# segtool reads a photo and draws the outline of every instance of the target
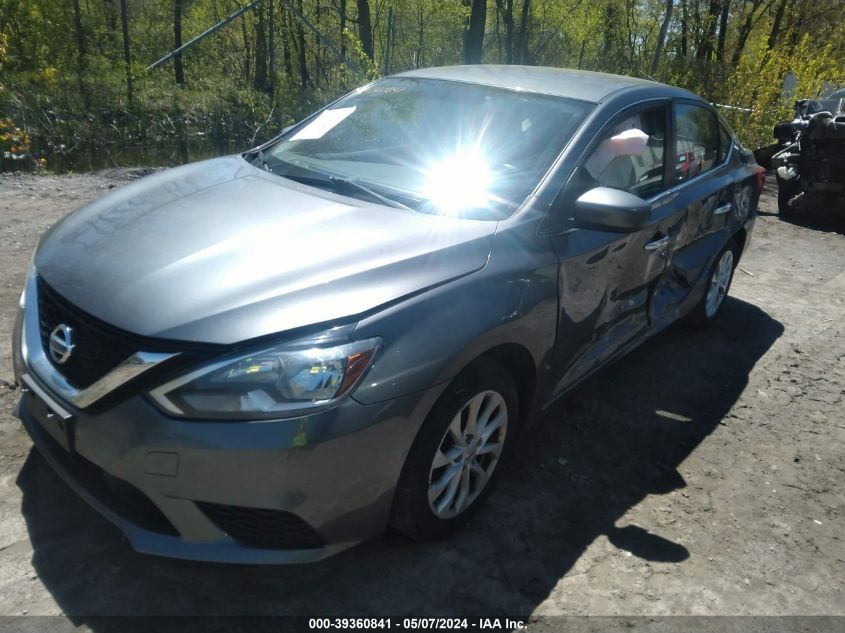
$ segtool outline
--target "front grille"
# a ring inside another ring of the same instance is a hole
[[[225,505],[203,502],[195,502],[201,511],[218,527],[236,541],[251,547],[266,549],[316,549],[326,544],[311,526],[296,515],[285,511]]]
[[[39,278],[38,283],[38,302],[40,333],[45,354],[67,380],[78,389],[85,389],[140,349],[135,343],[132,335],[107,325],[77,308],[69,303]],[[55,363],[50,353],[49,339],[52,332],[60,324],[64,324],[72,328],[74,345],[73,351],[67,361],[60,365]]]
[[[161,339],[145,337],[122,330],[104,322],[76,307],[61,296],[39,277],[37,281],[40,335],[45,354],[58,371],[78,390],[87,388],[138,351],[151,352],[176,353],[178,356],[145,373],[131,382],[122,386],[87,408],[93,412],[110,405],[128,392],[130,384],[141,386],[163,381],[213,357],[226,353],[230,349],[223,345]],[[72,328],[74,349],[65,363],[57,365],[50,354],[49,343],[50,336],[56,326],[62,323]]]

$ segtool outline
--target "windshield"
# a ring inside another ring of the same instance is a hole
[[[382,80],[343,98],[305,124],[291,130],[259,156],[264,167],[276,174],[350,195],[371,194],[420,212],[498,220],[511,214],[534,189],[593,106],[581,101],[451,81],[392,78]]]

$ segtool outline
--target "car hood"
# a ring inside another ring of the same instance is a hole
[[[227,344],[305,326],[348,318],[484,267],[497,223],[432,216],[343,197],[269,174],[238,157],[226,157],[161,172],[119,189],[69,215],[46,234],[35,256],[36,269],[49,286],[76,306],[107,323],[139,335],[179,340]]]

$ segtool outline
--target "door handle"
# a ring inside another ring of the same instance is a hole
[[[728,213],[732,208],[732,203],[728,202],[716,207],[715,207],[713,211],[714,215],[722,215]]]
[[[665,234],[665,236],[647,243],[644,245],[645,250],[652,251],[657,250],[661,248],[669,242],[670,236]]]

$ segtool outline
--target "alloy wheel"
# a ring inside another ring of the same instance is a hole
[[[477,394],[467,402],[453,418],[442,438],[431,465],[428,486],[428,500],[431,511],[440,519],[449,519],[460,514],[470,506],[486,487],[495,468],[499,461],[506,438],[508,418],[507,406],[502,395],[495,391],[489,390]]]
[[[712,274],[708,288],[705,306],[705,313],[708,319],[713,317],[721,305],[728,291],[733,271],[734,256],[732,251],[729,249],[724,251],[717,264]]]

